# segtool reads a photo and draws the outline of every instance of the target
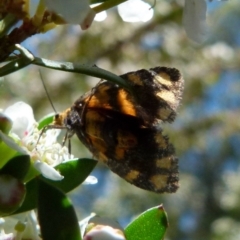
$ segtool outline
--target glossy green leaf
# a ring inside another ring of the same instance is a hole
[[[0,151],[1,155],[0,160],[0,168],[1,168],[13,157],[17,154],[17,151],[8,146],[5,142],[1,141],[1,135],[0,138]]]
[[[155,207],[148,210],[143,213],[127,226],[125,230],[126,239],[129,240],[159,240],[163,239],[165,233],[168,226],[168,221],[167,216],[164,210],[162,205]]]
[[[38,181],[38,216],[41,232],[41,237],[45,240],[51,240],[55,239],[60,240],[81,240],[80,230],[77,217],[73,207],[70,200],[67,198],[63,192],[42,180],[40,178]]]
[[[12,127],[12,123],[11,119],[10,119],[2,113],[0,111],[0,129],[3,133],[8,134],[10,131]]]
[[[28,171],[28,170],[30,166],[30,156],[28,155],[21,155],[14,157],[5,164],[1,170],[0,168],[0,174],[7,174],[12,176],[18,179],[19,180],[23,180]]]
[[[77,160],[69,161],[65,163],[61,164],[56,167],[64,177],[64,179],[60,181],[53,181],[45,178],[41,176],[40,178],[42,179],[53,186],[54,186],[60,189],[65,192],[68,192],[72,190],[81,184],[89,175],[96,165],[97,161],[90,159],[79,159]],[[26,196],[24,201],[22,205],[15,213],[19,213],[30,210],[36,208],[37,204],[36,195],[37,197],[37,186],[36,179],[33,179],[27,183],[26,186]]]
[[[56,114],[57,113],[52,113],[48,115],[43,117],[44,118],[40,119],[38,123],[39,123],[38,128],[40,130],[44,127],[52,123],[54,119],[54,117]]]
[[[7,135],[0,131],[0,168],[2,168],[9,160],[15,156],[20,154],[25,155],[27,154],[14,140]]]

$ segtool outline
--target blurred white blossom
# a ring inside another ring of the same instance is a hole
[[[218,42],[214,44],[209,46],[209,45],[204,48],[203,51],[204,57],[207,59],[213,59],[211,58],[220,59],[226,61],[231,61],[229,60],[233,59],[234,55],[235,54],[233,49],[225,43],[223,42]]]
[[[122,19],[126,22],[137,22],[141,21],[142,22],[146,22],[150,20],[153,16],[153,9],[150,4],[140,0],[130,0],[118,5],[118,12]]]
[[[205,0],[185,0],[183,15],[183,22],[185,30],[189,38],[198,43],[201,43],[206,37],[207,32],[206,17],[207,5]],[[118,6],[118,10],[119,14],[124,21],[129,22],[146,22],[152,19],[153,15],[153,11],[154,7],[145,2],[141,0],[130,0],[123,3]],[[163,12],[160,14],[164,14]]]
[[[78,24],[82,23],[87,16],[89,11],[90,11],[90,7],[89,0],[68,0],[67,2],[64,0],[44,0],[46,5],[49,10],[53,11],[62,17],[68,23],[74,24]]]
[[[94,19],[94,20],[99,22],[104,21],[107,17],[107,12],[106,11],[102,11],[98,13],[97,13]],[[91,4],[91,8],[93,8],[101,4],[99,3],[95,4]]]
[[[198,43],[201,43],[206,37],[207,30],[206,19],[207,4],[205,0],[185,0],[185,3],[183,17],[183,22],[185,30],[189,38]]]
[[[218,194],[218,196],[219,202],[222,208],[228,210],[233,210],[237,208],[238,208],[240,199],[240,182],[235,180],[238,179],[239,179],[240,168],[238,168],[236,172],[231,171],[227,171],[223,174],[222,178],[224,186]]]
[[[12,233],[5,233],[4,228],[5,222],[6,222],[4,218],[0,218],[0,239],[3,240],[14,240],[14,234]]]

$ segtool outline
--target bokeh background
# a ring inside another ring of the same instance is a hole
[[[208,2],[208,38],[203,44],[197,44],[188,39],[185,33],[182,22],[183,1],[168,1],[162,0],[157,2],[154,8],[154,16],[150,21],[143,23],[127,23],[122,21],[115,9],[108,11],[108,18],[102,22],[94,22],[91,28],[86,31],[81,31],[79,26],[61,26],[45,34],[33,36],[22,44],[32,51],[36,56],[54,60],[77,62],[84,64],[95,65],[113,72],[119,74],[144,68],[146,69],[156,66],[168,66],[180,69],[185,79],[185,88],[182,102],[178,112],[178,116],[174,123],[163,125],[164,133],[168,135],[175,146],[180,165],[180,188],[177,193],[159,195],[142,190],[130,185],[111,172],[103,164],[99,164],[91,174],[98,178],[98,183],[94,185],[83,185],[71,193],[70,196],[76,207],[80,220],[92,212],[117,220],[122,226],[126,226],[132,218],[149,208],[163,203],[168,214],[170,225],[165,239],[178,240],[200,240],[204,239],[219,240],[233,240],[240,239],[240,58],[240,1],[236,0]],[[24,101],[32,105],[37,120],[53,111],[41,82],[39,74],[39,67],[29,66],[22,70],[0,79],[0,108],[4,108],[18,101]],[[79,97],[94,86],[99,80],[91,77],[41,68],[42,74],[55,107],[58,111],[62,111],[69,107]],[[76,137],[72,137],[73,152],[76,157],[91,157],[90,153],[83,146]]]

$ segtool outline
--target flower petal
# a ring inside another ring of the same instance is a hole
[[[96,15],[94,19],[95,21],[99,22],[104,21],[107,17],[107,12],[105,11],[103,11],[97,14]]]
[[[25,154],[26,154],[28,153],[15,142],[14,141],[14,140],[7,135],[5,134],[0,130],[0,140],[1,140],[9,147],[20,153]]]
[[[57,143],[57,138],[61,131],[60,129],[50,129],[44,133],[46,134],[45,140],[45,144],[46,146],[50,146],[54,144],[56,141]]]
[[[107,17],[107,12],[106,11],[102,11],[98,13],[95,15],[94,21],[98,21],[99,22],[104,21]],[[91,8],[95,9],[93,8],[95,7],[101,4],[102,3],[94,3],[96,4],[91,4]]]
[[[68,0],[67,2],[64,0],[45,0],[45,3],[49,10],[53,11],[58,14],[62,16],[68,23],[75,24],[81,24],[88,14],[90,8],[89,4],[90,5],[88,0]]]
[[[40,240],[43,239],[39,237],[39,233],[38,231],[39,225],[38,227],[37,217],[33,209],[32,211],[28,212],[27,215],[27,219],[26,226],[22,234],[22,238],[20,239],[29,239]]]
[[[80,25],[82,30],[84,30],[88,29],[91,25],[96,15],[96,12],[94,10],[90,9],[89,9],[88,13],[81,23]]]
[[[8,233],[5,234],[4,232],[0,232],[0,239],[3,240],[14,240],[15,238],[13,233],[6,234]]]
[[[185,4],[183,16],[183,22],[185,29],[186,32],[189,38],[198,43],[200,43],[205,39],[207,26],[206,25],[206,15],[207,5],[205,1],[206,0],[185,0]]]
[[[12,132],[16,134],[21,138],[28,133],[26,132],[29,131],[31,126],[36,122],[34,118],[33,111],[30,105],[27,104],[23,102],[17,102],[4,110],[3,113],[10,118],[13,122]]]
[[[63,179],[64,178],[59,172],[49,165],[44,162],[42,162],[38,160],[36,162],[35,160],[34,166],[43,176],[47,178],[55,181],[59,181]]]
[[[123,21],[128,22],[141,22],[139,21],[145,22],[149,21],[153,16],[153,10],[149,4],[143,1],[139,0],[130,0],[123,3],[118,6],[118,10],[119,14],[123,20]]]

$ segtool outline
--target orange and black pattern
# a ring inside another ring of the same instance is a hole
[[[130,92],[114,83],[108,81],[102,80],[90,91],[78,99],[71,108],[56,116],[52,127],[66,127],[68,130],[68,138],[75,134],[93,154],[98,160],[106,164],[111,170],[130,183],[140,188],[159,193],[168,192],[175,192],[178,188],[178,160],[175,156],[174,147],[162,133],[160,122],[172,122],[176,115],[176,110],[181,99],[183,88],[183,80],[179,71],[173,68],[159,67],[148,70],[142,70],[127,73],[120,76],[124,79],[131,85],[135,95],[133,96]]]

